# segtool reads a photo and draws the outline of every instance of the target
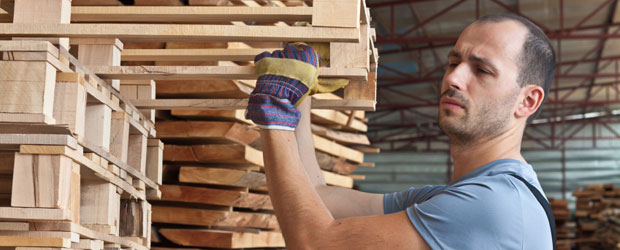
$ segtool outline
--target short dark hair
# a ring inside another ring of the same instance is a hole
[[[529,32],[523,45],[521,53],[519,57],[520,71],[516,82],[522,87],[531,84],[535,84],[543,88],[544,92],[543,104],[547,97],[549,90],[554,78],[555,68],[555,54],[552,46],[548,38],[540,27],[527,19],[513,14],[502,13],[484,16],[475,21],[480,23],[489,22],[501,22],[510,20],[515,21],[525,26]],[[527,119],[528,123],[538,116],[542,107],[542,103],[537,111]]]

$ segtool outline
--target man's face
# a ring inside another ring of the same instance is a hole
[[[439,126],[455,143],[468,144],[480,139],[497,136],[506,130],[514,119],[514,114],[520,89],[517,79],[519,72],[519,56],[528,30],[519,23],[513,21],[474,23],[464,30],[449,56],[449,65],[443,78],[440,98],[439,115]]]

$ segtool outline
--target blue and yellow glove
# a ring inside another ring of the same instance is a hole
[[[301,114],[297,107],[310,92],[318,87],[318,73],[319,57],[312,47],[299,43],[295,44],[288,44],[283,50],[273,51],[272,53],[264,52],[255,57],[255,67],[258,77],[256,86],[250,96],[246,116],[246,118],[251,120],[263,129],[276,129],[294,131],[299,121]]]

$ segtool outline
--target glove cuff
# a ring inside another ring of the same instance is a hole
[[[301,112],[287,99],[281,99],[273,96],[262,94],[254,94],[250,96],[247,110],[246,111],[246,119],[250,119],[261,128],[266,129],[272,129],[294,131],[301,117]]]

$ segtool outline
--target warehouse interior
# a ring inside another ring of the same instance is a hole
[[[317,78],[349,82],[345,88],[312,96],[312,137],[319,166],[327,185],[376,193],[400,192],[412,187],[448,184],[454,175],[449,139],[438,126],[439,94],[449,55],[461,32],[479,17],[506,12],[524,17],[539,26],[550,39],[556,58],[555,76],[541,113],[525,128],[521,153],[534,170],[554,213],[557,230],[557,249],[620,249],[620,135],[620,18],[619,0],[142,0],[0,0],[0,245],[0,249],[40,250],[49,249],[283,249],[287,247],[268,192],[260,130],[244,113],[256,83],[254,55],[283,48],[285,43],[302,41],[326,46],[329,59],[321,62]]]

